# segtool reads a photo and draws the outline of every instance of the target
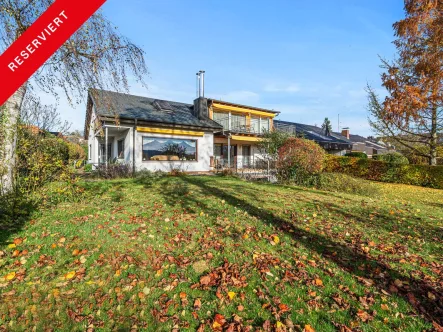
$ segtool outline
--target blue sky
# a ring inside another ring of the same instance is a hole
[[[350,126],[352,133],[367,135],[371,134],[367,119],[365,86],[367,82],[380,89],[378,54],[389,59],[394,56],[392,23],[403,17],[403,0],[322,0],[312,1],[290,0],[286,1],[180,0],[128,0],[124,1],[108,0],[103,7],[104,14],[117,26],[121,32],[145,50],[147,63],[150,73],[146,81],[149,89],[133,83],[130,93],[191,103],[195,96],[195,73],[201,69],[206,71],[206,96],[281,111],[279,119],[320,125],[325,117],[331,118],[334,130],[338,128],[337,118],[340,113],[340,127]],[[83,129],[85,106],[80,105],[73,109],[62,100],[60,107],[62,117],[73,122],[73,129]]]

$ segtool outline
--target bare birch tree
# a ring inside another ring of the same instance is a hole
[[[15,127],[18,121],[25,96],[37,88],[58,98],[60,91],[65,95],[70,103],[78,102],[85,97],[89,88],[107,89],[124,92],[129,90],[128,79],[130,75],[137,81],[143,84],[143,78],[147,73],[143,50],[128,39],[120,34],[110,21],[105,18],[102,13],[98,12],[94,15],[38,70],[29,81],[22,86],[3,106],[2,117],[3,126],[1,135],[3,151],[0,162],[1,178],[4,190],[11,188],[13,180],[14,155],[16,138]],[[0,48],[2,52],[26,31],[37,18],[52,4],[55,0],[0,0]]]

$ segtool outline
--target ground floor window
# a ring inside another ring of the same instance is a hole
[[[123,159],[124,157],[124,139],[122,139],[117,142],[117,151],[118,155],[116,156],[120,159]]]
[[[142,161],[197,161],[197,140],[187,139],[174,139],[155,137],[143,137]]]

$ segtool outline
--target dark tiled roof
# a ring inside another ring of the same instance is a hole
[[[320,143],[347,144],[352,144],[352,141],[348,139],[340,134],[333,131],[330,136],[325,136],[324,132],[321,128],[314,126],[304,124],[285,121],[278,120],[274,120],[274,124],[277,129],[281,129],[290,128],[295,126],[295,131],[297,135],[302,135],[306,138]]]
[[[365,142],[369,140],[368,139],[362,136],[358,135],[350,134],[349,137],[350,135],[350,140],[353,142],[358,143],[356,142],[363,143],[367,143]]]
[[[387,148],[387,147],[382,144],[372,140],[359,135],[356,135],[350,134],[350,140],[354,143],[364,143],[366,146],[374,148],[378,150],[388,149]]]
[[[144,97],[102,90],[91,90],[89,94],[93,100],[96,112],[99,116],[106,117],[115,117],[116,113],[122,119],[135,119],[148,122],[198,127],[212,129],[220,129],[221,125],[210,119],[199,119],[192,114],[193,105],[171,101],[167,101]],[[171,109],[162,109],[155,105],[155,103],[162,105],[169,105]]]

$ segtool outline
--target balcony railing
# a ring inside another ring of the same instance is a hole
[[[252,134],[259,135],[264,133],[267,129],[263,127],[263,128],[258,127],[260,126],[249,125],[240,121],[231,118],[231,124],[229,127],[229,123],[230,117],[225,117],[227,118],[215,119],[213,120],[223,126],[223,130],[237,133]]]

